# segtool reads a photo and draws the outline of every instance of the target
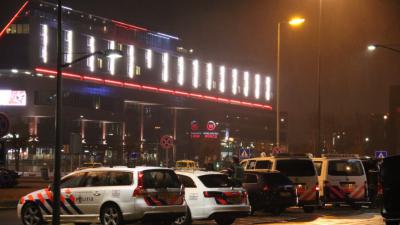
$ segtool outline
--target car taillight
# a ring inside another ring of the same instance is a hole
[[[265,192],[269,191],[269,187],[270,186],[266,185],[261,189]]]
[[[246,203],[247,201],[248,195],[247,191],[242,191],[242,203]]]
[[[319,185],[319,183],[316,183],[315,190],[315,191],[319,191],[320,190]]]
[[[208,191],[204,191],[204,193],[203,191],[204,197],[209,197],[209,198],[213,197],[217,197],[221,196],[221,193],[219,192]]]
[[[143,183],[143,176],[144,176],[143,172],[139,172],[138,175],[138,185],[135,189],[133,193],[133,195],[134,197],[143,195],[145,191],[144,192]]]

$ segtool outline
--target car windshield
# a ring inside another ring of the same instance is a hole
[[[230,187],[234,184],[229,180],[229,179],[227,175],[219,174],[211,174],[209,175],[205,175],[199,176],[200,181],[207,187],[210,188]]]
[[[304,177],[307,176],[315,176],[315,170],[314,165],[311,160],[303,159],[286,159],[282,160],[277,160],[277,164],[276,169],[286,176]]]
[[[332,176],[360,176],[364,175],[364,173],[362,165],[360,161],[356,160],[335,160],[333,161],[329,161],[328,168],[328,174]]]
[[[180,188],[181,184],[176,174],[171,170],[145,170],[147,171],[143,171],[143,182],[144,188]]]

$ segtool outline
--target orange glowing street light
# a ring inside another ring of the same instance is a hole
[[[294,26],[299,26],[305,22],[305,19],[303,18],[297,17],[292,18],[289,22],[288,21],[289,25]]]

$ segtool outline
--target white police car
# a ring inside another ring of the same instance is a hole
[[[76,171],[62,178],[61,183],[61,213],[60,218],[61,222],[68,222],[78,224],[84,224],[100,222],[104,225],[117,225],[122,224],[126,221],[155,221],[172,222],[177,218],[185,215],[187,206],[184,200],[184,190],[174,171],[168,168],[152,167],[120,168],[122,167],[111,168],[101,167]],[[22,197],[19,202],[17,208],[19,217],[24,225],[35,225],[50,221],[52,216],[53,198],[51,188],[47,188],[33,192]]]
[[[237,187],[233,186],[227,175],[217,172],[194,170],[196,171],[176,171],[177,174],[181,182],[185,188],[185,197],[188,207],[187,215],[176,219],[175,223],[180,225],[189,224],[194,220],[215,220],[218,225],[229,225],[233,223],[236,218],[248,216],[251,212],[251,208],[249,204],[247,193],[241,186]]]

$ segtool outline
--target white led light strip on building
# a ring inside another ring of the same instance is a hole
[[[93,36],[89,36],[91,37],[88,37],[88,46],[90,53],[94,53],[95,51],[95,38]],[[95,56],[92,56],[87,59],[87,64],[90,69],[91,72],[94,72],[95,68]]]
[[[192,84],[194,88],[198,88],[199,86],[199,62],[196,58],[196,60],[193,60],[192,64],[193,68],[193,71]]]
[[[114,75],[115,73],[115,58],[108,58],[109,61],[108,62],[109,67],[108,68],[111,75]],[[114,50],[115,48],[115,41],[109,41],[108,44],[108,49],[110,49]]]
[[[206,86],[208,90],[211,90],[212,88],[213,75],[213,71],[212,64],[211,63],[207,63],[207,79]]]
[[[135,58],[135,50],[133,45],[128,45],[127,55],[128,59],[128,76],[129,78],[133,78],[134,76]]]
[[[167,53],[163,53],[162,60],[162,81],[164,82],[168,82],[169,78],[169,54]]]
[[[44,24],[42,24],[41,27],[41,58],[43,63],[47,63],[48,61],[48,26]]]
[[[237,69],[232,69],[232,94],[235,95],[237,94],[238,84],[238,73]]]
[[[255,89],[254,95],[256,99],[259,99],[260,95],[260,76],[261,75],[257,74],[255,76],[255,87],[254,91]]]
[[[265,97],[267,101],[270,101],[271,99],[271,79],[270,77],[266,77],[265,80],[266,89],[265,90]]]
[[[182,56],[181,55],[178,59],[178,84],[182,86],[184,83],[184,57]]]
[[[67,40],[67,48],[66,63],[71,63],[73,58],[73,32],[71,30],[67,30],[69,31],[66,31],[67,37],[66,36]]]
[[[146,61],[146,65],[147,69],[151,69],[152,67],[152,51],[151,49],[147,49],[146,52],[145,57]]]
[[[220,77],[219,86],[219,91],[222,93],[226,92],[225,91],[225,66],[220,66],[219,73]]]
[[[243,80],[244,82],[243,87],[244,85],[243,89],[243,93],[245,97],[248,97],[249,93],[249,72],[245,71],[244,73]]]

